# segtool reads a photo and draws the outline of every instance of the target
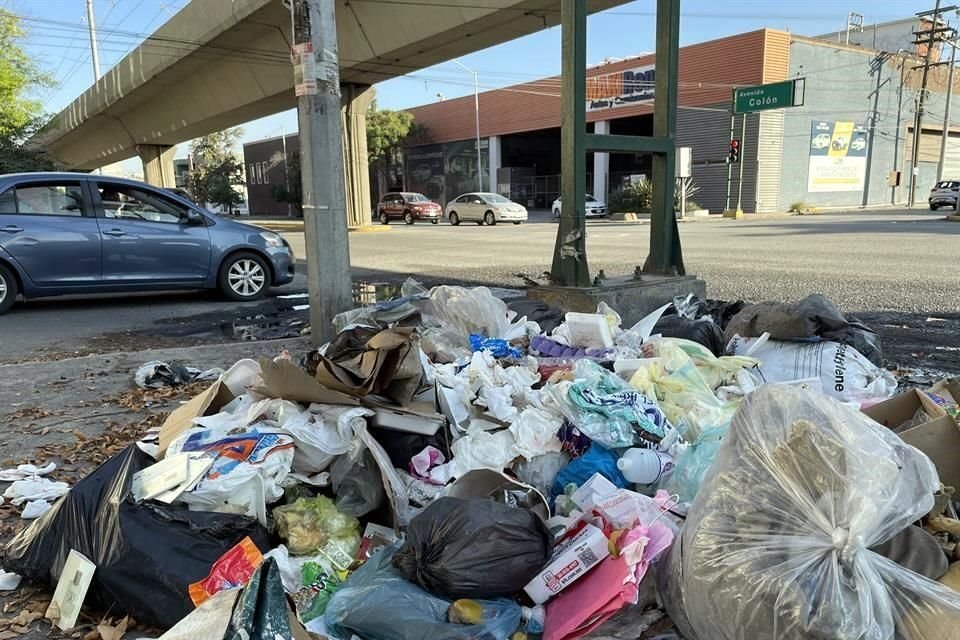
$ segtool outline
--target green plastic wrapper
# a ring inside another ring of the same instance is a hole
[[[320,554],[329,559],[336,569],[347,570],[353,562],[358,550],[361,536],[359,522],[356,518],[343,514],[337,510],[333,501],[323,495],[312,498],[299,498],[294,503],[276,508],[273,512],[279,535],[287,541],[287,547],[292,555],[313,555]]]

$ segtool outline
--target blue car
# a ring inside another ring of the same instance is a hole
[[[289,244],[279,234],[212,214],[183,196],[136,181],[90,174],[64,173],[0,174],[0,314],[10,309],[18,295],[28,298],[75,294],[138,292],[177,289],[219,289],[229,300],[246,301],[262,298],[271,285],[282,285],[294,279],[295,259]]]

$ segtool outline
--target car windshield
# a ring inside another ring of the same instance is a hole
[[[935,188],[940,189],[955,189],[960,187],[960,182],[956,181],[942,181],[937,183]]]
[[[511,200],[505,197],[498,194],[482,194],[483,199],[492,204],[510,204],[513,202]]]
[[[407,202],[415,203],[420,202],[430,202],[430,200],[421,194],[415,193],[413,194],[405,194],[405,198]]]

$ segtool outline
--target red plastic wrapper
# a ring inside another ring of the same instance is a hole
[[[189,595],[195,606],[199,607],[204,602],[217,593],[224,590],[244,586],[251,578],[263,560],[263,555],[257,547],[249,537],[245,538],[219,558],[213,565],[209,574],[204,580],[189,585]]]

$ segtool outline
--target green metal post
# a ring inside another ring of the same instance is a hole
[[[653,194],[650,236],[650,251],[643,272],[669,275],[685,273],[674,206],[675,170],[675,148],[678,95],[680,0],[657,0],[655,77],[654,136],[669,139],[671,143],[664,153],[654,153],[652,168]]]
[[[591,284],[586,254],[585,220],[586,166],[586,23],[587,11],[586,0],[561,0],[562,46],[562,65],[561,184],[562,205],[551,273],[554,284],[585,287]]]

